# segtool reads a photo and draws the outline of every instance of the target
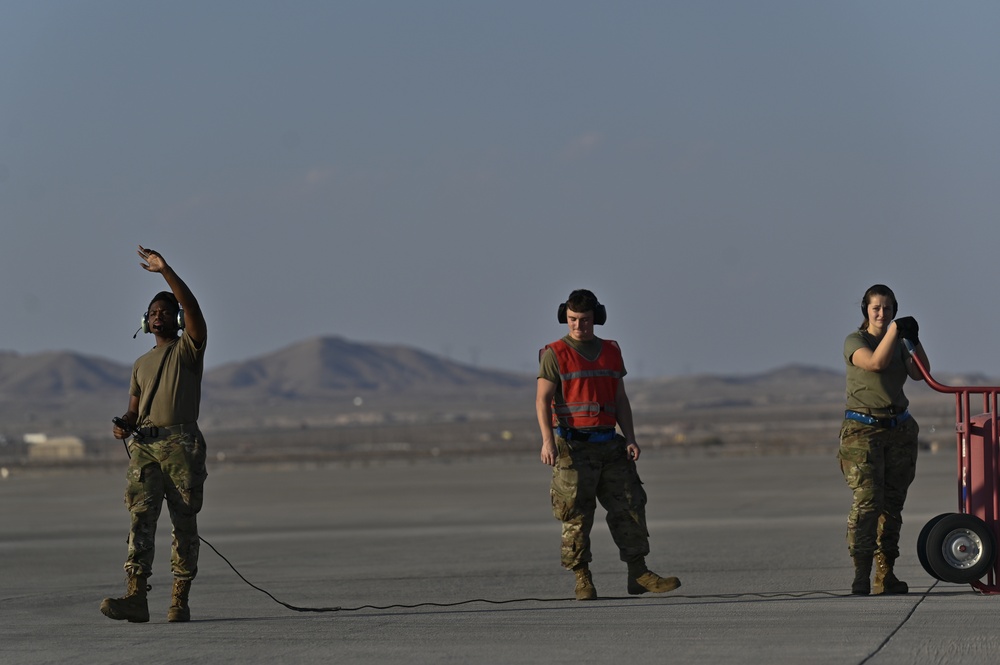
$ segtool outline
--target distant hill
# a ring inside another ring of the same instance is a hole
[[[5,351],[0,353],[0,399],[10,402],[34,401],[47,402],[56,399],[113,391],[121,395],[126,393],[129,385],[130,367],[104,359],[82,355],[67,351],[53,352],[25,355]]]
[[[834,403],[843,401],[845,386],[844,373],[828,369],[796,365],[790,365],[763,373],[737,376],[692,375],[661,379],[651,379],[639,382],[629,391],[634,407],[638,409],[649,408],[656,405],[673,410],[698,409],[725,407]]]
[[[501,371],[482,369],[447,360],[410,347],[350,342],[338,337],[322,337],[308,340],[254,359],[227,364],[205,372],[204,391],[226,401],[260,398],[294,399],[320,397],[331,392],[356,391],[444,391],[472,387],[523,387],[530,377]],[[9,401],[49,401],[104,394],[111,394],[124,400],[129,386],[131,366],[99,358],[66,351],[25,355],[0,351],[0,398]]]
[[[356,412],[353,397],[363,395],[366,408],[397,409],[419,412],[429,408],[466,410],[487,402],[491,409],[531,402],[524,394],[535,389],[531,376],[479,368],[448,360],[413,348],[402,346],[356,343],[335,336],[310,339],[258,358],[228,364],[205,372],[203,387],[203,426],[213,423],[272,422],[293,417],[296,422],[327,422],[337,416],[329,405],[346,403]],[[0,351],[0,435],[15,436],[26,431],[105,431],[112,416],[122,413],[128,400],[131,365],[65,351],[25,355]]]
[[[352,342],[339,337],[323,337],[308,340],[252,360],[227,364],[205,374],[205,393],[232,399],[262,397],[288,399],[309,399],[346,391],[384,391],[391,392],[426,391],[437,392],[474,387],[505,388],[522,388],[532,377],[499,371],[482,369],[451,361],[410,347]]]

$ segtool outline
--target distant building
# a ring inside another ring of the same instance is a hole
[[[49,437],[43,433],[24,434],[24,441],[28,446],[28,458],[34,460],[71,460],[85,458],[85,448],[84,443],[80,438],[73,436]]]

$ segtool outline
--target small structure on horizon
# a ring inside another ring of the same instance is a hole
[[[85,449],[84,442],[79,437],[71,436],[50,437],[43,433],[30,433],[24,435],[23,440],[28,446],[28,458],[34,460],[68,460],[83,459],[85,455]]]

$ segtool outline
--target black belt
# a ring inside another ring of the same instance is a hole
[[[592,430],[579,430],[560,426],[555,429],[557,435],[567,441],[590,442],[604,442],[614,440],[617,434],[616,430],[612,429]]]
[[[911,418],[907,409],[900,414],[892,417],[882,418],[851,410],[845,410],[845,418],[866,424],[889,429],[894,428]]]
[[[154,439],[169,436],[175,434],[182,434],[196,432],[197,426],[193,424],[180,424],[182,425],[164,426],[150,426],[137,428],[136,433],[139,439]]]

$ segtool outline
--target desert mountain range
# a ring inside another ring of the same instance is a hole
[[[201,423],[204,431],[255,432],[354,427],[410,427],[409,434],[394,430],[387,437],[409,436],[417,423],[503,422],[508,430],[520,427],[528,440],[537,436],[533,405],[535,376],[474,367],[406,346],[363,343],[336,337],[317,337],[247,361],[228,363],[205,372]],[[753,422],[757,430],[774,433],[791,420],[834,431],[837,419],[843,416],[844,372],[822,368],[792,365],[761,373],[742,376],[684,376],[653,379],[629,379],[628,388],[638,423],[674,438],[677,431],[733,431]],[[107,437],[111,417],[122,413],[127,403],[131,365],[66,351],[25,355],[0,350],[0,435],[14,440],[31,431]],[[951,419],[952,399],[915,382],[906,389],[912,403],[925,403],[945,427]],[[935,376],[948,385],[990,385],[983,376]]]
[[[410,347],[356,343],[335,336],[310,339],[255,359],[227,364],[206,371],[203,386],[205,393],[227,401],[259,398],[310,399],[332,392],[353,391],[396,391],[460,388],[469,386],[514,387],[523,384],[525,377],[511,373],[482,369],[456,363]],[[42,402],[106,393],[122,396],[128,391],[131,366],[96,357],[63,351],[24,355],[0,350],[0,400],[38,400]]]
[[[226,364],[206,371],[203,383],[202,425],[208,427],[213,420],[235,427],[237,423],[258,423],[267,415],[267,422],[325,422],[340,415],[337,408],[346,403],[354,414],[362,411],[359,407],[420,410],[427,403],[451,403],[461,410],[490,394],[497,405],[525,400],[524,391],[533,390],[533,377],[463,365],[411,347],[360,343],[337,337],[313,338],[250,360]],[[131,365],[68,351],[48,352],[24,355],[0,350],[0,434],[17,437],[21,431],[77,432],[104,431],[112,416],[121,414],[127,404]]]

